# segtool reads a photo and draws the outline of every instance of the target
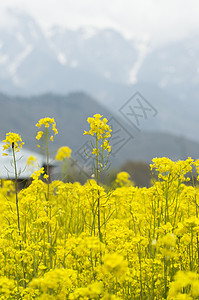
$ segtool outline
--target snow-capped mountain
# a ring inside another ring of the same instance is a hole
[[[57,92],[66,93],[75,90],[84,90],[93,94],[98,94],[101,98],[106,91],[107,84],[128,84],[129,80],[129,74],[136,62],[138,54],[132,41],[127,41],[118,33],[112,30],[99,30],[92,28],[82,29],[74,31],[57,28],[53,28],[48,35],[44,35],[34,19],[28,15],[20,14],[17,19],[17,25],[11,30],[0,29],[0,90],[4,92],[23,94],[35,94],[47,92]]]
[[[138,81],[147,82],[153,82],[160,87],[163,91],[167,90],[172,92],[172,94],[176,96],[183,101],[189,100],[190,103],[190,98],[198,99],[199,94],[199,90],[198,86],[199,82],[199,60],[198,56],[199,52],[199,43],[198,36],[192,36],[182,41],[174,42],[168,45],[163,46],[154,50],[149,53],[145,59],[144,63],[139,71],[138,77]]]
[[[8,94],[24,96],[48,93],[65,94],[76,91],[86,92],[103,104],[116,111],[138,90],[158,111],[157,117],[144,125],[143,129],[164,131],[199,140],[198,135],[199,120],[198,122],[199,92],[198,84],[199,78],[199,64],[198,60],[199,44],[197,37],[193,36],[188,39],[146,51],[146,45],[138,45],[137,41],[125,39],[121,34],[111,29],[83,28],[72,30],[54,27],[45,35],[37,23],[31,16],[24,14],[17,14],[12,12],[16,25],[8,28],[0,28],[0,91]]]
[[[42,53],[48,52],[48,47],[45,39],[40,29],[37,25],[34,20],[27,15],[20,15],[20,18],[17,18],[17,22],[15,27],[11,31],[9,27],[6,31],[5,28],[0,28],[0,89],[11,92],[21,92],[25,91],[27,81],[32,79],[31,72],[35,72],[33,67],[35,62],[28,63],[32,55],[33,57],[35,51]],[[21,68],[25,63],[29,69],[29,75],[27,79],[27,74],[23,74],[24,76],[20,73]]]

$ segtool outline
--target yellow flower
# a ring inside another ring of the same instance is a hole
[[[38,123],[37,122],[36,127],[41,128],[43,124],[47,129],[50,125],[50,124],[54,124],[52,125],[55,130],[55,128],[56,124],[54,118],[51,118],[48,117],[40,119]]]
[[[21,149],[24,144],[24,142],[22,142],[21,136],[19,134],[10,132],[8,133],[6,133],[6,139],[2,141],[4,142],[2,143],[5,143],[5,145],[3,145],[3,151],[7,150],[8,149],[12,146],[16,152],[19,152],[19,146]],[[7,154],[5,153],[4,153],[5,155]]]
[[[113,254],[106,254],[104,257],[104,269],[109,272],[110,272],[117,276],[125,277],[126,274],[128,269],[128,265],[127,261],[124,261],[122,256],[116,253],[111,253]]]
[[[126,184],[130,184],[130,180],[129,179],[130,175],[126,172],[122,171],[124,172],[121,172],[117,174],[116,183],[120,185],[121,186],[125,185]]]
[[[15,288],[15,283],[13,279],[9,279],[3,276],[3,277],[0,278],[0,293],[1,297],[0,299],[9,299],[9,298],[11,299],[14,293],[13,292]]]
[[[108,140],[105,140],[103,144],[100,146],[109,152],[111,151],[111,146],[109,144]]]
[[[58,134],[58,130],[56,128],[56,123],[54,122],[52,126],[52,130],[53,130],[55,135]]]
[[[84,130],[84,135],[89,135],[90,133]]]
[[[71,157],[71,153],[72,151],[69,147],[65,146],[64,147],[60,147],[57,152],[55,159],[59,161],[61,161],[65,159],[65,158],[69,158]]]
[[[85,131],[84,130],[84,135],[88,135],[90,134],[92,136],[96,135],[96,136],[98,140],[112,136],[110,134],[111,130],[112,131],[110,126],[106,123],[109,121],[105,118],[104,117],[101,121],[102,115],[98,114],[96,114],[92,117],[94,118],[90,117],[87,120],[87,121],[90,125],[90,129],[89,132]]]
[[[99,149],[93,148],[92,154],[96,155],[97,157],[99,154]]]
[[[111,131],[112,133],[111,127],[107,124],[108,120],[105,118],[101,119],[103,116],[99,114],[95,114],[92,119],[92,117],[88,117],[87,121],[90,125],[90,130],[88,131],[84,131],[84,135],[88,135],[95,136],[97,140],[97,141],[101,140],[101,148],[108,151],[109,152],[111,151],[111,147],[107,138],[111,137]],[[99,149],[94,148],[92,154],[96,155],[97,157],[99,154]]]
[[[81,299],[79,298],[88,299],[94,299],[99,298],[99,295],[102,294],[103,290],[103,286],[102,282],[93,282],[93,283],[87,286],[87,287],[78,288],[73,292],[75,293],[71,293],[69,297],[70,300],[75,299]]]
[[[36,157],[35,157],[31,155],[31,156],[28,157],[27,162],[27,166],[33,166],[34,167],[37,162],[37,161]]]
[[[31,176],[34,180],[40,179],[39,178],[42,173],[43,175],[44,173],[44,167],[41,168],[33,173]]]
[[[43,135],[43,131],[39,131],[37,134],[36,139],[39,140],[40,140]]]
[[[47,180],[49,177],[47,174],[44,174],[43,178]]]
[[[169,300],[176,299],[198,299],[199,293],[199,278],[197,273],[188,271],[189,272],[182,271],[178,271],[175,276],[174,279],[174,280],[170,285],[170,287],[167,299]],[[186,293],[186,287],[189,287]],[[185,292],[184,294],[183,290],[184,288]],[[187,292],[190,291],[189,293]]]
[[[52,126],[52,130],[54,133],[54,135],[58,134],[58,132],[56,128],[56,123],[54,119],[55,118],[51,118],[48,117],[40,119],[38,123],[37,122],[36,127],[41,128],[44,124],[44,127],[48,129],[50,126],[51,124]],[[36,134],[36,139],[39,140],[40,140],[44,133],[43,131],[38,131],[37,136]],[[53,135],[51,135],[50,138],[51,141],[55,140],[53,139]],[[40,147],[39,144],[38,147]]]

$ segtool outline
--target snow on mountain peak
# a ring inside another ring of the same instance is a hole
[[[86,40],[87,40],[91,38],[96,34],[97,30],[93,27],[88,27],[88,26],[86,27],[81,30],[81,39]]]
[[[64,54],[65,53],[59,52],[57,58],[59,62],[63,65],[66,65],[67,63],[67,59]]]
[[[30,53],[33,49],[33,46],[31,45],[27,45],[21,53],[16,57],[14,61],[10,63],[9,67],[9,71],[11,75],[14,75],[15,74],[17,70],[20,65]]]

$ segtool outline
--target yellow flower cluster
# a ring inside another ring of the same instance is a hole
[[[99,114],[95,114],[93,117],[89,117],[87,120],[87,121],[90,125],[90,129],[88,133],[88,131],[84,131],[84,135],[88,135],[95,136],[97,140],[97,141],[102,140],[102,142],[101,147],[109,152],[111,151],[111,145],[110,147],[109,142],[107,139],[111,137],[111,131],[112,133],[111,127],[106,123],[109,121],[105,118],[101,119],[103,116]],[[99,155],[99,150],[98,148],[94,148],[93,150],[93,154],[97,155],[95,156]]]
[[[119,186],[130,185],[131,183],[131,181],[129,179],[130,175],[126,172],[123,171],[123,172],[118,173],[115,181],[117,185],[118,184]]]
[[[52,129],[54,133],[54,135],[58,134],[58,131],[56,127],[56,123],[54,119],[55,118],[51,118],[47,117],[45,118],[40,119],[38,123],[37,122],[36,127],[41,128],[43,124],[44,126],[44,127],[48,129],[50,126],[51,125],[52,125]],[[38,131],[36,138],[38,140],[40,140],[44,133],[43,131]],[[51,135],[50,138],[51,141],[53,141],[53,135]],[[38,146],[39,148],[39,145]]]
[[[33,178],[35,180],[39,179],[39,178],[43,173],[44,175],[44,167],[41,168],[33,173],[31,176],[31,178]]]
[[[106,254],[104,257],[104,269],[109,272],[111,273],[118,278],[120,277],[124,278],[128,270],[128,265],[127,261],[124,261],[123,256],[120,255],[116,253],[112,253],[114,254]]]
[[[56,128],[56,123],[54,119],[55,118],[51,118],[48,117],[44,118],[43,118],[39,120],[39,121],[36,125],[36,127],[41,128],[43,124],[46,128],[49,128],[50,124],[52,124],[52,128],[55,134],[59,133],[58,132]]]
[[[56,300],[69,299],[113,300],[130,299],[136,300],[143,299],[199,299],[199,217],[198,213],[199,199],[199,186],[191,179],[198,178],[199,170],[199,163],[194,161],[190,158],[184,161],[173,162],[167,158],[155,158],[151,167],[155,172],[153,183],[149,188],[138,188],[129,183],[129,175],[125,172],[118,173],[117,182],[112,189],[99,185],[93,178],[82,185],[78,182],[72,183],[67,183],[57,180],[50,182],[40,180],[40,175],[45,173],[43,167],[32,175],[33,180],[30,185],[19,192],[18,197],[18,204],[19,214],[17,214],[15,187],[11,181],[2,180],[0,186],[0,299],[44,299]],[[20,233],[17,225],[18,217],[20,217]],[[99,208],[101,214],[97,214]]]
[[[167,300],[180,299],[198,299],[199,295],[199,274],[190,271],[188,272],[178,271],[176,275],[175,276],[175,280],[171,283],[169,292]],[[182,291],[184,290],[185,292]]]
[[[87,287],[81,288],[76,289],[75,292],[70,294],[69,298],[70,300],[81,299],[97,299],[102,294],[103,290],[103,286],[102,282],[94,282]]]
[[[73,284],[77,279],[77,272],[71,269],[65,269],[61,268],[63,269],[55,269],[45,273],[43,278],[33,279],[31,283],[30,282],[30,287],[38,291],[37,294],[38,295],[42,297],[39,299],[51,299],[50,295],[54,295],[58,296],[56,298],[61,300],[62,299],[68,299],[66,298],[73,285]],[[46,269],[45,267],[44,270]]]
[[[6,143],[3,146],[3,151],[4,151],[10,148],[10,147],[14,147],[14,150],[17,152],[19,152],[19,146],[21,149],[24,144],[24,142],[22,142],[21,136],[19,134],[11,132],[8,133],[6,133],[6,139],[2,141],[4,142],[2,143]],[[4,152],[3,155],[7,155],[8,154]]]
[[[0,299],[12,299],[10,298],[14,295],[15,283],[13,279],[9,279],[4,276],[3,275],[0,279]]]
[[[27,162],[27,166],[32,166],[33,167],[37,164],[37,160],[36,157],[35,157],[31,155],[31,156],[28,157]]]
[[[71,154],[72,150],[67,146],[63,146],[65,147],[61,147],[59,148],[55,157],[56,160],[61,161],[65,159],[66,158],[70,158],[71,156]]]

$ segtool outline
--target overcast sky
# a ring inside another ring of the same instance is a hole
[[[118,30],[129,38],[135,38],[148,41],[154,45],[158,45],[162,43],[177,39],[182,39],[190,35],[195,34],[199,31],[199,0],[107,0],[0,0],[0,25],[7,25],[12,23],[5,11],[6,8],[14,8],[14,11],[26,11],[33,15],[44,30],[48,30],[52,25],[60,25],[69,28],[75,29],[84,26],[94,26],[100,28],[113,28]]]

